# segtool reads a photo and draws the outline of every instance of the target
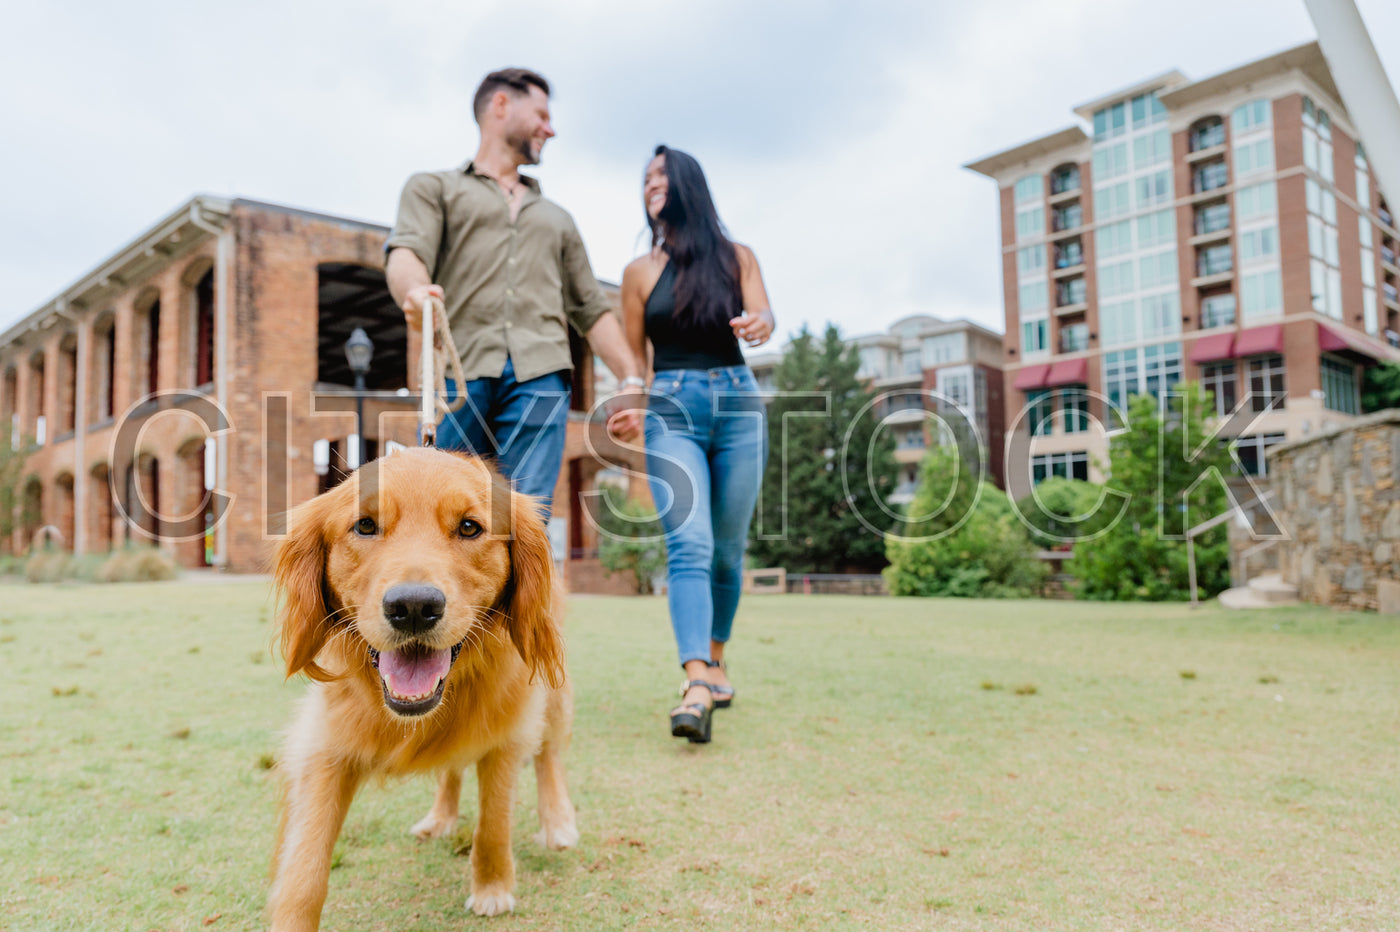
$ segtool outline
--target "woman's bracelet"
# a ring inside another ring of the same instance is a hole
[[[623,391],[630,387],[634,387],[641,391],[645,392],[647,387],[645,379],[639,376],[634,375],[625,377],[618,382],[618,391]]]

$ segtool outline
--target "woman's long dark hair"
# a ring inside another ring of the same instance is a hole
[[[675,321],[680,327],[706,329],[724,327],[742,308],[737,252],[719,219],[703,172],[697,160],[685,152],[659,144],[653,156],[663,156],[668,188],[667,199],[655,220],[648,215],[653,247],[660,245],[675,267]]]

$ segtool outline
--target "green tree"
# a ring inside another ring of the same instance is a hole
[[[1386,363],[1378,366],[1367,367],[1363,374],[1361,400],[1362,412],[1367,413],[1392,408],[1400,408],[1400,364]]]
[[[769,451],[759,512],[753,521],[749,551],[751,563],[759,567],[780,566],[792,573],[877,572],[885,563],[882,531],[894,523],[884,502],[893,489],[896,471],[893,434],[878,430],[879,418],[871,404],[875,396],[857,376],[860,363],[857,347],[843,343],[837,327],[829,324],[820,343],[805,326],[789,347],[775,370],[775,386],[779,393],[767,406]],[[824,409],[829,398],[829,415],[813,414]]]
[[[1223,446],[1215,442],[1202,446],[1208,434],[1206,419],[1214,405],[1196,382],[1176,385],[1165,418],[1156,397],[1140,396],[1130,399],[1128,428],[1111,439],[1108,487],[1127,495],[1122,516],[1105,536],[1078,544],[1065,570],[1077,579],[1078,595],[1096,600],[1184,600],[1190,598],[1185,530],[1226,512],[1229,499],[1220,481],[1206,474],[1213,466],[1222,480],[1232,475],[1232,461]],[[1227,528],[1221,524],[1195,539],[1198,587],[1207,596],[1229,587]],[[1116,511],[1118,503],[1105,500],[1104,507]]]
[[[599,527],[599,560],[607,574],[624,573],[629,575],[638,594],[650,594],[654,591],[653,580],[666,570],[664,531],[650,502],[626,498],[625,491],[604,486],[596,515]]]
[[[1028,530],[1016,516],[1006,495],[989,483],[979,483],[976,476],[952,448],[936,447],[922,460],[919,485],[907,512],[911,516],[898,533],[887,538],[886,551],[890,565],[883,571],[889,589],[893,595],[979,597],[1022,597],[1032,595],[1043,583],[1049,570],[1037,557]]]
[[[1118,509],[1118,499],[1106,494],[1104,487],[1094,483],[1056,476],[1040,481],[1032,493],[1017,501],[1016,508],[1024,523],[1030,525],[1031,540],[1039,547],[1053,547],[1091,538],[1107,529]]]

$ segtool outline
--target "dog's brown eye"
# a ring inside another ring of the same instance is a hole
[[[365,516],[358,519],[354,526],[354,531],[358,536],[365,537],[373,537],[378,531],[377,525],[373,518]]]
[[[484,529],[479,523],[469,518],[463,518],[459,526],[458,532],[461,537],[468,539],[474,538],[480,535]]]

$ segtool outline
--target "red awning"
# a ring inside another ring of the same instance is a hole
[[[1331,326],[1319,323],[1318,328],[1319,349],[1324,352],[1352,352],[1374,359],[1384,361],[1395,361],[1400,355],[1395,349],[1347,328]]]
[[[1232,358],[1236,335],[1233,331],[1224,333],[1212,334],[1197,339],[1192,345],[1189,357],[1191,362],[1199,364]]]
[[[1024,366],[1018,373],[1013,384],[1015,389],[1024,391],[1042,388],[1046,383],[1046,378],[1051,367],[1049,363]]]
[[[1273,324],[1240,332],[1236,337],[1233,355],[1238,358],[1263,354],[1281,354],[1283,350],[1283,324]]]
[[[1087,384],[1088,368],[1087,358],[1082,358],[1063,360],[1053,363],[1043,385],[1049,387],[1073,384]]]

